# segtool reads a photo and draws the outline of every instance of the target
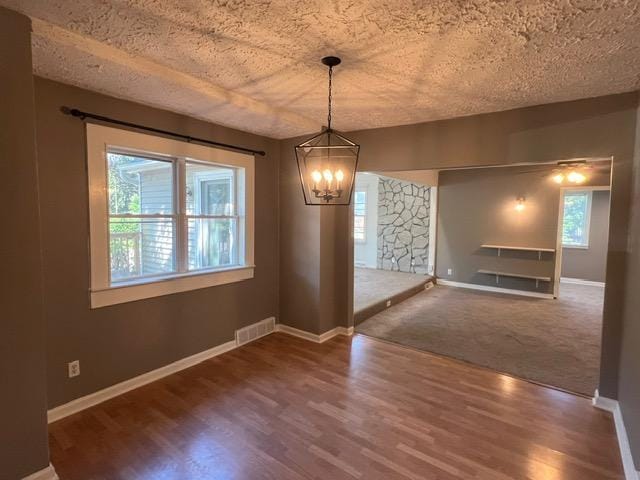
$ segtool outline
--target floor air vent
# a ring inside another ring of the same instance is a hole
[[[238,330],[236,330],[236,343],[238,346],[246,344],[275,331],[275,318],[269,318],[248,326]]]

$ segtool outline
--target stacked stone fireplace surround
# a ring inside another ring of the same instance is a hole
[[[428,274],[429,258],[430,188],[397,180],[380,177],[378,187],[377,264],[377,269],[423,274]]]

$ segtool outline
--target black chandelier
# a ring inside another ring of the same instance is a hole
[[[322,63],[329,67],[328,98],[328,110],[327,127],[320,133],[295,147],[297,162],[306,205],[350,205],[359,153],[359,146],[333,130],[331,126],[332,92],[332,86],[333,68],[341,63],[341,58],[330,56],[322,59]]]

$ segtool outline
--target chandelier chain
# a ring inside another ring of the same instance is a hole
[[[328,94],[328,115],[327,120],[328,126],[328,130],[331,130],[332,110],[332,83],[333,69],[332,65],[329,69],[329,73]]]

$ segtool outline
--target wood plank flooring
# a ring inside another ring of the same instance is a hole
[[[205,479],[428,479],[555,480],[624,479],[611,414],[593,408],[588,400],[451,360],[361,336],[338,337],[320,345],[283,334],[272,335],[57,422],[50,426],[51,460],[62,480]]]

